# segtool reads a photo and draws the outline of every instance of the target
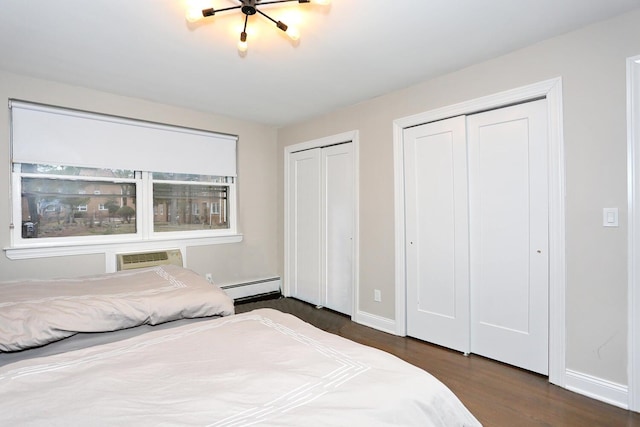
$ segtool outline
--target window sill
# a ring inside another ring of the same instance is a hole
[[[3,248],[8,259],[15,260],[79,255],[96,254],[108,254],[124,252],[140,252],[150,250],[158,250],[179,247],[183,247],[237,243],[243,240],[243,234],[197,238],[159,239],[139,241],[106,243],[102,244],[81,244],[55,245],[45,245]]]

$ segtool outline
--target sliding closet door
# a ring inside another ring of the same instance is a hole
[[[467,353],[469,349],[469,261],[468,257],[467,176],[465,117],[458,117],[404,130],[404,142],[406,217],[407,327],[408,335]]]
[[[548,374],[548,290],[549,286],[548,231],[548,174],[546,100],[542,100],[469,116],[467,123],[469,151],[469,166],[471,273],[471,352],[543,374]]]
[[[407,323],[408,335],[464,352],[471,352],[543,374],[548,374],[549,281],[548,234],[548,149],[546,100],[542,100],[468,116],[453,118],[404,130]]]
[[[353,151],[353,143],[346,143],[322,148],[323,216],[322,220],[323,228],[323,283],[324,298],[321,303],[326,307],[345,314],[352,314],[352,297],[354,278],[354,225],[355,213]]]
[[[353,142],[339,144],[296,152],[289,154],[289,172],[288,269],[287,278],[292,296],[315,305],[324,306],[345,314],[352,315],[354,279],[355,187],[353,152]]]
[[[308,150],[292,153],[289,158],[289,274],[290,291],[293,297],[315,304],[319,304],[321,295],[320,284],[322,280],[321,263],[321,181],[321,148]]]

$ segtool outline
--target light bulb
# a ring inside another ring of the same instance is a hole
[[[295,41],[299,40],[300,36],[300,34],[297,28],[292,27],[288,27],[286,34],[294,41]]]
[[[198,21],[203,18],[203,16],[202,9],[201,9],[192,8],[187,10],[186,17],[187,21],[193,23]]]

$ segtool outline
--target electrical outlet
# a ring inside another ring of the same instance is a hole
[[[377,289],[375,290],[374,291],[374,301],[379,302],[381,302],[381,291]]]
[[[213,284],[213,280],[212,273],[206,273],[205,277],[208,282],[212,284]]]

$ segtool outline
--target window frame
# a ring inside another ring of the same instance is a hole
[[[211,232],[218,232],[215,234],[228,234],[230,230],[238,231],[235,227],[237,216],[233,207],[235,204],[235,177],[215,177],[224,179],[224,181],[184,181],[179,179],[173,180],[162,178],[153,178],[153,173],[150,173],[151,189],[151,207],[154,216],[156,213],[153,204],[153,184],[183,185],[227,187],[227,204],[229,208],[229,212],[225,215],[226,219],[229,224],[229,228],[209,229],[206,230],[207,234],[211,234]],[[149,234],[157,238],[172,233],[176,235],[183,235],[186,237],[200,233],[200,230],[177,231],[166,232],[168,231],[154,231],[155,225],[152,215],[152,222]],[[189,208],[193,211],[193,203]],[[214,201],[210,204],[216,204]],[[208,176],[213,177],[213,175]]]
[[[143,234],[148,240],[165,240],[213,237],[219,237],[231,235],[237,235],[237,223],[236,180],[234,177],[227,177],[231,178],[230,182],[207,182],[197,183],[179,180],[153,179],[153,172],[142,172],[144,187],[143,193],[146,198],[145,208],[149,219],[146,223],[142,222],[144,227]],[[228,220],[230,228],[222,229],[192,230],[164,232],[154,232],[153,187],[154,183],[170,183],[180,185],[184,184],[195,185],[211,185],[223,187],[227,187],[229,210]]]

